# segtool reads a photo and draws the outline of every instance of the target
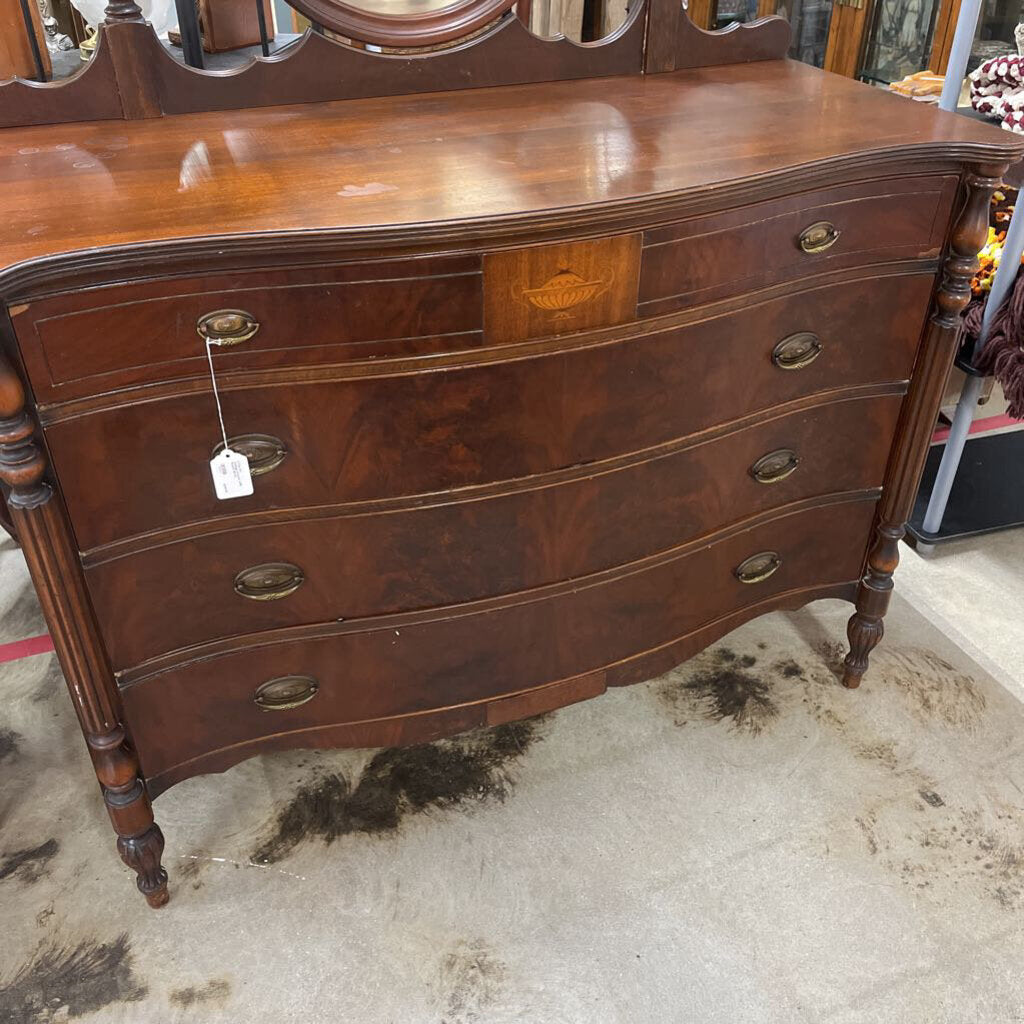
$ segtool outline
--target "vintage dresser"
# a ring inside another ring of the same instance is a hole
[[[331,0],[301,0],[321,26],[386,47],[378,53],[314,32],[293,52],[226,76],[194,72],[164,54],[131,0],[112,0],[96,59],[67,85],[0,84],[0,293],[5,311],[0,379],[0,478],[93,760],[121,853],[152,907],[168,899],[151,799],[174,783],[276,748],[410,744],[539,713],[663,672],[753,616],[830,596],[853,602],[845,685],[856,687],[880,638],[901,536],[920,475],[994,189],[1024,140],[784,59],[790,30],[777,17],[716,35],[696,30],[673,0],[638,3],[616,35],[588,47],[531,36],[503,0],[464,0],[399,30]],[[252,494],[219,500],[210,473],[222,440],[213,380],[230,449],[250,467]]]

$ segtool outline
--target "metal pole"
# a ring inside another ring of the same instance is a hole
[[[177,13],[184,61],[187,65],[200,69],[204,67],[203,53],[194,0],[175,0],[175,7]]]
[[[20,0],[21,10],[38,79],[41,83],[47,81],[47,76],[40,49],[38,40],[35,33],[35,24],[29,6],[29,0]]]
[[[975,411],[982,384],[981,377],[969,376],[961,392],[922,524],[922,532],[936,534],[940,529]],[[981,0],[962,0],[939,105],[940,109],[953,112],[956,108],[966,73],[981,6]],[[992,316],[996,308],[995,280],[987,304],[977,350],[981,349]],[[1006,266],[1005,252],[1000,269]]]
[[[923,532],[935,534],[939,531],[976,409],[983,378],[971,375],[967,380],[961,393],[922,525]],[[1001,258],[987,300],[982,324],[972,357],[972,363],[984,348],[993,319],[1013,287],[1024,249],[1024,216],[1017,205],[1008,227]]]
[[[956,109],[966,73],[981,6],[981,0],[962,0],[939,103],[939,109],[952,111]]]
[[[264,0],[256,0],[256,7],[262,54],[265,58],[270,55],[264,6]]]

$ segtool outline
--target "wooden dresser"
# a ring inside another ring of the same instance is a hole
[[[590,48],[532,37],[509,13],[456,49],[401,55],[364,51],[311,34],[296,53],[231,76],[202,75],[172,62],[128,0],[112,4],[97,57],[79,79],[62,86],[0,85],[3,345],[0,373],[0,475],[125,859],[153,907],[168,899],[150,798],[177,782],[276,748],[409,744],[546,711],[662,672],[752,617],[827,596],[854,602],[845,684],[856,686],[880,637],[900,540],[926,455],[993,189],[1024,140],[783,59],[789,30],[778,18],[714,36],[694,29],[672,0],[637,6],[616,36]],[[230,447],[251,468],[252,495],[217,499],[209,464],[222,445],[211,363]]]

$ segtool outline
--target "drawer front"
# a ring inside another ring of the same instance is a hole
[[[954,176],[932,176],[841,186],[755,204],[654,229],[644,233],[639,295],[641,317],[666,312],[788,279],[843,267],[917,258],[939,258],[958,182]]]
[[[213,533],[155,547],[87,567],[87,582],[116,669],[128,668],[160,654],[224,637],[301,624],[330,622],[460,603],[578,578],[666,550],[741,519],[808,498],[880,487],[902,401],[898,394],[878,398],[844,401],[779,417],[703,444],[652,456],[596,476],[465,502],[383,513],[303,519]]]
[[[529,247],[488,254],[484,260],[484,311],[487,340],[491,343],[507,343],[622,323],[636,318],[641,235],[634,234],[593,240]]]
[[[209,519],[271,509],[393,499],[532,476],[639,451],[806,396],[848,386],[903,380],[909,377],[932,282],[931,276],[908,276],[829,286],[652,335],[523,359],[402,375],[222,390],[223,408],[229,433],[266,435],[278,439],[285,454],[277,467],[256,478],[253,496],[218,502],[210,482],[208,462],[219,435],[212,395],[201,393],[132,405],[51,423],[45,434],[83,551],[129,536]],[[821,354],[797,371],[780,369],[772,358],[780,343],[811,330],[820,338]]]
[[[216,275],[97,289],[35,301],[12,317],[21,350],[38,401],[43,404],[103,393],[133,384],[201,377],[208,373],[202,329],[213,338],[234,343],[216,348],[217,365],[223,372],[288,365],[311,365],[384,356],[456,351],[482,344],[482,296],[479,257],[433,257],[328,267]],[[235,322],[209,315],[226,310]]]
[[[363,623],[327,636],[253,646],[149,677],[123,688],[125,715],[146,775],[156,776],[211,751],[286,732],[413,713],[509,694],[601,668],[664,645],[730,613],[789,591],[855,580],[860,573],[876,502],[859,500],[783,516],[673,559],[544,598],[480,612],[371,629]],[[777,561],[777,569],[759,582],[742,583],[735,574],[742,565],[750,579],[762,576]],[[778,558],[751,566],[750,557],[770,553]],[[265,685],[285,677],[300,677],[288,684]],[[294,705],[264,710],[262,704]]]

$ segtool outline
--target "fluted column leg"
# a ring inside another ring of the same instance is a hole
[[[892,459],[887,471],[876,527],[856,601],[856,611],[847,624],[850,649],[844,664],[844,686],[856,688],[868,667],[869,656],[884,634],[883,622],[893,588],[893,574],[899,560],[899,545],[920,484],[929,444],[960,333],[960,315],[970,298],[970,281],[977,267],[977,256],[987,236],[990,198],[1006,170],[1006,164],[974,166],[964,177],[965,196],[953,229],[941,280],[919,350],[913,380],[904,403]]]
[[[10,489],[7,502],[93,762],[123,861],[136,872],[138,887],[152,907],[162,906],[168,899],[167,876],[160,863],[164,839],[154,819],[137,758],[125,735],[117,687],[86,589],[68,518],[61,499],[46,481],[47,463],[41,447],[36,443],[34,425],[27,412],[23,385],[7,359],[0,353],[0,478]]]

